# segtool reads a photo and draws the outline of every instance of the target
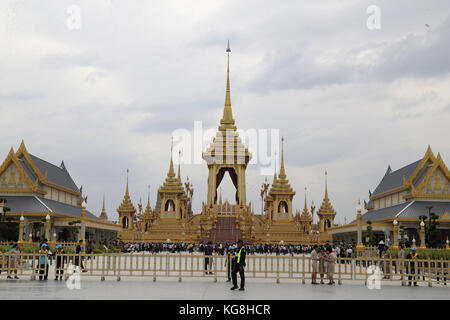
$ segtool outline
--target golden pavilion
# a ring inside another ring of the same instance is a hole
[[[267,184],[263,193],[264,208],[262,214],[255,214],[254,209],[246,199],[246,170],[252,156],[239,136],[233,115],[231,104],[230,75],[230,49],[228,43],[227,54],[227,72],[225,102],[222,117],[215,136],[207,149],[203,152],[202,157],[206,161],[208,172],[207,200],[202,202],[201,213],[193,214],[191,210],[193,191],[192,185],[188,181],[183,184],[180,173],[180,165],[176,176],[174,169],[172,150],[167,176],[163,184],[158,190],[156,207],[151,209],[149,196],[145,213],[140,203],[138,212],[130,200],[128,185],[128,177],[123,201],[117,210],[122,231],[118,237],[124,241],[181,242],[199,243],[207,241],[229,243],[242,239],[248,243],[287,243],[291,244],[324,243],[331,240],[327,230],[334,226],[334,218],[336,214],[329,199],[327,186],[325,182],[325,196],[318,212],[319,226],[315,233],[312,224],[315,207],[311,205],[311,214],[308,208],[305,193],[305,205],[301,214],[297,211],[295,217],[292,202],[296,193],[290,185],[284,165],[284,139],[282,139],[281,162],[279,173],[275,171],[272,184]],[[228,172],[236,189],[235,204],[231,204],[227,201],[223,202],[217,191],[224,175]]]

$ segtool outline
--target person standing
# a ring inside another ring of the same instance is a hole
[[[65,252],[62,246],[60,244],[56,246],[56,251],[54,255],[56,256],[56,275],[55,280],[58,280],[58,277],[60,278],[59,280],[62,280],[63,275],[64,271],[64,263],[66,259],[65,255],[64,257]]]
[[[384,272],[384,279],[389,279],[390,277],[390,261],[387,260],[391,258],[391,254],[387,245],[385,245],[382,252],[381,257],[383,260],[381,263],[383,274]]]
[[[326,255],[325,251],[323,247],[322,248],[321,246],[320,251],[318,254],[319,262],[319,266],[320,280],[321,278],[320,284],[324,284],[323,278],[326,271],[325,266]]]
[[[20,251],[17,243],[13,244],[11,249],[10,249],[8,274],[7,279],[13,279],[11,276],[13,273],[15,274],[14,279],[19,279],[17,275],[17,267],[19,263],[19,257]]]
[[[311,253],[312,275],[312,281],[311,283],[316,285],[317,283],[317,274],[319,267],[318,247],[317,245],[314,245],[314,247]]]
[[[327,251],[328,251],[328,253],[326,257],[327,267],[327,274],[329,279],[329,283],[327,284],[331,285],[335,284],[333,277],[334,275],[335,269],[335,265],[337,258],[337,257],[335,253],[330,247]]]
[[[413,261],[418,259],[418,255],[414,246],[408,254],[406,258],[411,260],[408,264],[408,268],[409,266],[407,273],[409,274],[408,278],[409,282],[408,286],[411,286],[412,282],[411,280],[414,280],[414,285],[414,286],[418,286],[417,282],[415,281],[416,280],[415,273],[415,261]]]
[[[235,261],[234,248],[233,246],[229,246],[228,249],[227,256],[225,260],[225,267],[227,267],[227,274],[228,278],[227,282],[231,282],[231,275],[233,268],[234,270]]]
[[[237,273],[239,272],[241,283],[240,281],[240,286],[239,290],[244,292],[245,288],[245,276],[244,269],[246,265],[245,261],[246,255],[245,246],[244,248],[243,242],[242,240],[238,240],[237,245],[235,263],[232,274],[233,288],[232,286],[231,290],[234,290],[238,288],[237,283]]]
[[[379,243],[378,248],[379,257],[381,258],[383,250],[384,250],[385,245],[383,240],[382,239]]]
[[[83,264],[83,259],[84,257],[82,256],[83,252],[83,240],[79,240],[79,244],[76,247],[76,254],[79,255],[75,257],[75,265],[81,268],[82,272],[87,272],[84,267]]]
[[[351,263],[351,260],[353,251],[351,246],[349,246],[346,251],[348,260],[347,259],[347,263]]]
[[[205,264],[204,268],[205,270],[205,274],[213,274],[212,270],[211,272],[213,260],[211,256],[212,256],[214,250],[212,246],[212,242],[210,240],[204,250],[205,258]]]
[[[39,251],[40,255],[39,258],[40,262],[39,273],[39,280],[48,280],[48,271],[49,267],[48,254],[49,254],[48,249],[48,245],[45,243],[43,243],[40,250]]]

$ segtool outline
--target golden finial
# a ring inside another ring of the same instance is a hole
[[[105,213],[106,212],[105,207],[105,192],[103,195],[103,202],[102,209],[102,213]]]
[[[126,195],[130,194],[129,193],[128,182],[128,178],[129,170],[127,167],[127,171],[126,186]]]
[[[180,148],[179,152],[179,156],[178,171],[178,180],[182,181],[181,180],[180,170],[181,160],[181,156],[182,152]]]
[[[174,172],[173,163],[173,135],[171,138],[171,149],[170,164],[168,176],[170,177],[174,177],[175,176]]]
[[[219,129],[222,130],[227,129],[231,129],[236,130],[236,127],[234,125],[235,122],[232,115],[231,102],[230,86],[229,69],[229,55],[231,51],[229,43],[229,40],[228,40],[226,52],[227,52],[227,74],[226,93],[224,110],[222,120],[221,118]]]
[[[306,195],[307,187],[305,186],[304,190],[305,188],[305,203],[304,207],[306,210],[307,206],[307,199]]]
[[[280,174],[280,178],[283,179],[286,177],[284,165],[284,137],[281,138],[282,144],[281,159]]]

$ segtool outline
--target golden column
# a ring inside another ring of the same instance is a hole
[[[51,215],[47,214],[45,220],[46,220],[45,227],[45,237],[49,242],[50,238],[50,224],[51,224],[50,220],[50,216]]]
[[[420,247],[421,249],[425,249],[426,248],[425,237],[425,225],[424,221],[421,221],[420,224]]]
[[[394,249],[398,249],[399,248],[398,241],[398,229],[399,229],[398,225],[398,221],[395,219],[394,218],[393,225],[393,244],[392,248]]]
[[[360,204],[360,200],[358,200],[357,211],[357,244],[356,248],[357,250],[361,250],[365,248],[362,242],[362,215],[361,213],[362,209]]]
[[[86,243],[85,234],[85,220],[87,216],[86,209],[87,205],[86,201],[86,197],[84,197],[81,206],[82,206],[81,215],[81,227],[80,234],[81,232],[79,239],[82,240],[82,243],[84,247]]]
[[[24,240],[23,236],[24,230],[24,219],[23,214],[20,218],[19,229],[19,235],[18,242],[19,244],[23,244]]]

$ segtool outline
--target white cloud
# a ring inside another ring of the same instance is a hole
[[[229,1],[222,3],[207,1],[186,2],[106,1],[60,1],[52,3],[5,1],[0,5],[0,95],[0,149],[5,157],[11,145],[17,147],[23,138],[32,153],[58,165],[63,158],[75,180],[89,195],[89,207],[95,214],[100,212],[102,194],[106,193],[108,214],[113,217],[124,193],[126,168],[130,168],[130,189],[134,203],[146,198],[147,184],[151,185],[153,206],[156,199],[156,190],[167,174],[170,152],[170,134],[178,128],[193,129],[194,120],[202,120],[205,127],[216,127],[219,122],[225,94],[226,40],[231,40],[231,79],[233,112],[238,128],[277,128],[286,139],[286,168],[289,180],[297,192],[294,203],[300,211],[304,206],[304,185],[308,187],[308,200],[314,200],[318,208],[323,197],[324,170],[328,170],[330,196],[340,221],[353,219],[357,198],[368,199],[368,189],[374,190],[389,162],[394,170],[422,157],[428,143],[449,162],[450,156],[447,140],[450,115],[450,79],[447,60],[449,45],[450,6],[447,1],[409,1],[407,6],[404,2],[379,1],[382,17],[382,30],[372,32],[366,28],[366,9],[371,1],[318,1],[306,4],[295,1],[261,3],[257,1]],[[195,187],[194,208],[197,213],[206,195],[207,168],[203,165],[182,165],[183,179],[188,175]],[[259,185],[264,181],[257,166],[250,166],[247,175],[247,198],[260,211]],[[66,25],[67,7],[73,3],[81,8],[81,30],[69,30]],[[231,199],[233,192],[229,182],[222,194]]]

